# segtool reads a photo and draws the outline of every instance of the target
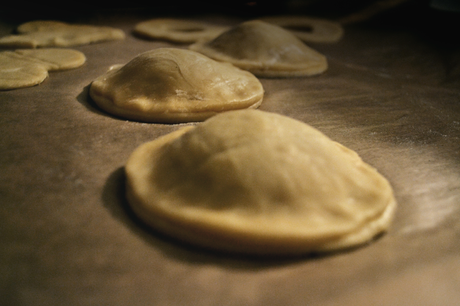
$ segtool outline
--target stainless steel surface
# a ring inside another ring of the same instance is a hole
[[[2,305],[355,305],[460,305],[460,210],[460,49],[438,44],[406,29],[357,26],[346,27],[344,40],[332,45],[310,45],[329,57],[329,70],[322,75],[308,78],[284,79],[260,79],[267,93],[260,109],[286,115],[313,125],[335,140],[353,149],[388,178],[392,185],[399,205],[394,223],[389,232],[368,245],[346,252],[290,259],[245,258],[213,253],[182,245],[146,228],[131,213],[124,198],[123,185],[123,166],[131,152],[140,144],[177,129],[180,125],[146,124],[115,118],[99,110],[87,96],[88,84],[114,64],[125,63],[141,52],[164,46],[187,47],[164,42],[144,40],[130,34],[137,18],[96,19],[93,24],[104,24],[122,28],[128,33],[126,40],[74,47],[87,55],[87,63],[79,69],[51,73],[49,78],[39,86],[0,93],[0,297]],[[235,19],[221,18],[223,23],[233,23]],[[2,33],[10,29],[5,24]]]

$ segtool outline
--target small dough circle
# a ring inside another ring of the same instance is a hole
[[[48,76],[48,71],[47,66],[37,61],[19,55],[10,51],[0,52],[0,90],[9,90],[34,86],[43,82]]]
[[[8,51],[0,52],[0,90],[8,90],[33,86],[42,83],[48,76],[48,71],[64,70],[76,68],[81,66],[85,63],[86,59],[85,55],[79,51],[70,49],[48,48],[43,49],[20,49],[13,51]]]
[[[334,43],[338,41],[343,37],[344,31],[342,26],[340,23],[324,19],[301,16],[274,16],[270,17],[264,17],[259,20],[280,26],[290,31],[300,39],[305,42],[322,43]]]
[[[362,161],[356,153],[333,141],[309,125],[281,115],[255,110],[238,110],[217,115],[198,125],[183,128],[140,146],[132,154],[125,165],[127,198],[134,212],[150,226],[180,240],[203,247],[216,250],[250,254],[271,255],[293,255],[342,249],[365,243],[386,229],[390,224],[396,204],[391,187],[387,180],[372,167]]]
[[[134,32],[143,36],[155,39],[162,39],[174,42],[183,43],[191,43],[203,39],[208,40],[216,37],[228,28],[228,27],[213,25],[203,22],[198,21],[164,18],[154,19],[142,22],[136,25],[134,29]]]
[[[257,20],[253,20],[239,24],[210,41],[200,41],[190,46],[190,49],[204,54],[216,60],[232,63],[234,65],[250,72],[259,77],[295,77],[316,75],[325,72],[328,66],[326,57],[318,52],[307,46],[299,39],[288,31],[278,26]]]
[[[194,121],[201,121],[223,111],[247,108],[256,108],[261,104],[264,92],[262,85],[256,77],[249,72],[239,69],[228,63],[220,63],[194,51],[175,48],[158,48],[144,53],[136,57],[124,66],[115,66],[106,73],[98,78],[91,84],[89,94],[98,106],[110,113],[117,116],[129,119],[148,122],[163,122],[174,123]]]

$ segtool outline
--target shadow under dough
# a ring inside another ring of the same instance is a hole
[[[320,259],[328,255],[308,254],[310,255],[291,257],[267,257],[232,254],[204,249],[179,241],[155,230],[138,218],[131,208],[126,198],[125,187],[126,175],[125,177],[124,167],[120,167],[111,173],[106,182],[102,194],[103,206],[110,212],[112,216],[133,233],[152,247],[159,250],[169,257],[192,264],[212,264],[219,265],[231,270],[237,269],[250,270],[258,270],[297,263],[300,261]]]

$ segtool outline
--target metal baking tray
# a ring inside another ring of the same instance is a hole
[[[365,161],[379,170],[392,184],[398,204],[395,220],[388,232],[367,245],[352,250],[319,256],[310,255],[294,258],[254,258],[215,253],[183,245],[147,228],[130,211],[125,199],[123,166],[131,152],[141,144],[177,129],[183,125],[139,123],[114,117],[98,109],[88,96],[88,85],[113,64],[123,64],[142,52],[159,47],[188,47],[162,41],[146,40],[132,34],[133,25],[145,19],[133,16],[122,18],[95,18],[88,23],[121,27],[127,34],[126,40],[73,47],[86,55],[87,61],[81,68],[52,73],[40,86],[0,92],[0,295],[3,305],[287,305],[458,305],[460,301],[460,210],[460,87],[459,50],[446,47],[406,29],[391,27],[346,26],[344,38],[338,43],[309,45],[327,56],[330,66],[324,74],[312,77],[285,79],[260,79],[266,91],[261,110],[283,114],[310,124],[333,139],[358,152]],[[204,19],[229,25],[239,21],[234,17],[215,16]],[[3,23],[2,34],[12,30],[13,24]]]

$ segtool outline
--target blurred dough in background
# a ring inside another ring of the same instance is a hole
[[[325,19],[303,16],[294,16],[283,15],[279,16],[269,16],[260,18],[262,21],[277,25],[292,32],[293,34],[306,43],[310,42],[315,43],[333,43],[338,41],[343,37],[344,30],[340,23]]]
[[[200,41],[190,46],[190,49],[204,54],[216,60],[231,63],[236,66],[249,71],[259,77],[293,77],[310,76],[320,74],[326,70],[328,66],[326,57],[306,45],[292,33],[278,26],[257,20],[244,22],[232,28],[210,41]]]
[[[205,39],[213,39],[227,29],[229,27],[215,25],[206,22],[182,19],[164,18],[158,18],[145,21],[137,24],[134,29],[135,33],[142,36],[153,39],[158,39],[181,43],[190,43]]]
[[[41,20],[24,23],[17,28],[18,35],[9,35],[0,38],[0,47],[14,47],[27,48],[50,47],[64,47],[89,44],[97,42],[113,40],[120,40],[125,38],[125,34],[122,30],[108,27],[69,24],[57,21],[46,21]]]

